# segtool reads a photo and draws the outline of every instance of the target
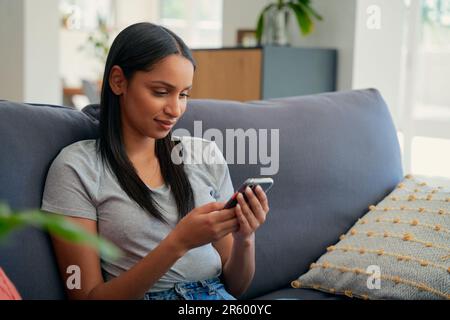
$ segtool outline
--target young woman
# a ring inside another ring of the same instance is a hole
[[[117,261],[101,260],[97,251],[85,246],[70,244],[56,237],[52,238],[60,270],[65,281],[71,276],[69,266],[78,266],[81,274],[81,286],[66,288],[69,298],[76,299],[234,299],[248,288],[254,274],[254,232],[264,221],[269,209],[266,195],[259,186],[255,192],[247,190],[247,203],[241,194],[238,198],[239,205],[232,209],[223,209],[225,203],[234,192],[227,166],[217,145],[213,142],[198,138],[172,136],[171,129],[185,111],[189,91],[192,86],[195,63],[190,51],[182,40],[168,29],[149,23],[137,23],[123,30],[113,42],[106,62],[101,99],[99,138],[95,140],[83,140],[63,148],[53,162],[48,172],[41,209],[49,212],[66,215],[69,220],[78,223],[91,232],[109,239],[123,251],[124,255]],[[179,145],[184,156],[199,156],[191,153],[214,154],[222,161],[175,164],[170,153]],[[192,148],[193,143],[200,144],[201,148]]]

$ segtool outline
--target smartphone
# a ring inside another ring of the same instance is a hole
[[[269,190],[270,190],[273,185],[274,182],[272,178],[250,178],[246,180],[232,196],[227,202],[224,207],[224,209],[229,209],[235,207],[238,202],[236,196],[237,198],[238,193],[242,193],[244,196],[244,198],[247,202],[247,197],[245,196],[245,192],[244,192],[247,186],[251,188],[254,192],[254,188],[259,184],[266,194]]]

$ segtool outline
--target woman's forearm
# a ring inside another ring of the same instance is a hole
[[[161,243],[139,262],[130,269],[119,276],[107,282],[100,284],[90,291],[88,298],[97,300],[104,299],[142,299],[149,288],[153,286],[171,267],[174,263],[186,253],[186,249],[179,247],[170,233]]]
[[[255,244],[254,235],[250,239],[242,242],[234,241],[229,259],[228,259],[223,268],[223,276],[226,288],[233,296],[239,296],[247,290],[253,278],[255,270]]]

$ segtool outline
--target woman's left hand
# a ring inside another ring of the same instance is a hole
[[[244,192],[249,202],[246,202],[244,196],[240,193],[238,194],[237,199],[238,203],[235,208],[235,212],[239,223],[239,229],[233,233],[234,241],[245,241],[251,239],[255,231],[265,222],[266,216],[269,211],[268,199],[262,188],[258,185],[255,189],[255,194],[248,186]]]

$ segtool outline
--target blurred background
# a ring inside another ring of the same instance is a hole
[[[373,87],[380,90],[388,105],[395,122],[402,151],[405,172],[436,177],[450,177],[450,88],[448,78],[450,74],[450,0],[322,0],[298,1],[297,7],[288,6],[289,1],[266,0],[0,0],[0,99],[16,101],[64,105],[79,109],[90,103],[98,102],[104,64],[110,44],[119,31],[135,22],[148,21],[164,25],[180,35],[193,50],[200,66],[194,82],[193,98],[214,98],[236,100],[251,100]],[[257,25],[260,17],[264,30],[259,43]]]

